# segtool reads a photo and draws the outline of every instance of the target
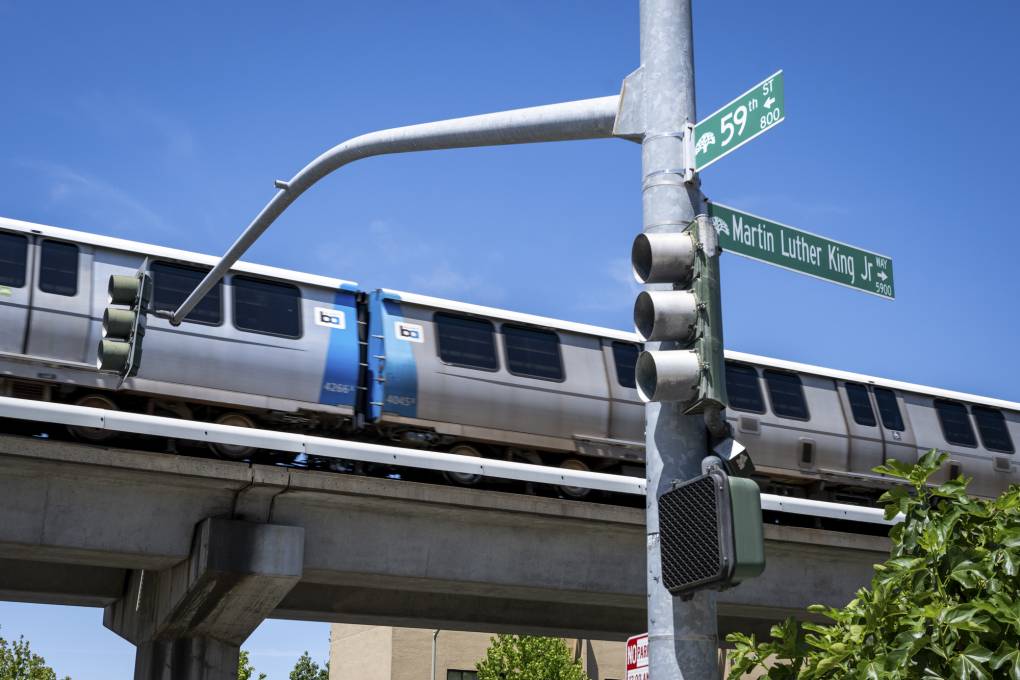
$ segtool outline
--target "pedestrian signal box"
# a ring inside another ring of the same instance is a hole
[[[717,468],[704,475],[679,484],[658,499],[663,584],[675,596],[710,588],[719,589],[759,575],[765,566],[760,498],[760,492],[756,483],[750,479],[731,477]]]

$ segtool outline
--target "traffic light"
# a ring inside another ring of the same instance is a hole
[[[672,284],[671,288],[643,291],[637,298],[634,309],[635,328],[645,340],[664,343],[659,349],[641,352],[636,363],[636,381],[639,394],[644,401],[679,401],[687,414],[702,413],[707,407],[724,408],[727,402],[725,384],[722,321],[719,279],[719,248],[714,228],[706,216],[700,216],[680,232],[649,232],[638,235],[632,247],[632,263],[636,277],[644,284]]]
[[[142,349],[141,345],[145,334],[146,318],[150,303],[152,290],[151,275],[141,271],[136,276],[112,275],[109,280],[108,293],[108,306],[104,312],[101,338],[98,349],[97,366],[98,370],[116,373],[125,378],[136,374],[140,365]]]
[[[663,584],[672,595],[683,595],[701,589],[725,587],[759,575],[764,570],[765,563],[759,487],[753,480],[728,476],[718,468],[712,468],[707,474],[679,484],[658,498],[659,530]]]

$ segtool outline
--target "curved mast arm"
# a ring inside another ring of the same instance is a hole
[[[214,267],[170,317],[171,324],[178,325],[269,226],[304,192],[325,176],[353,161],[373,156],[418,151],[612,137],[620,98],[617,94],[605,97],[492,113],[389,129],[368,133],[346,141],[325,152],[306,166],[288,182],[277,181],[278,192],[260,212]]]

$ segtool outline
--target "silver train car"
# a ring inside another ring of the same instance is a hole
[[[213,257],[81,232],[0,218],[0,394],[136,411],[252,427],[266,427],[581,469],[643,475],[643,408],[634,386],[633,368],[639,347],[636,334],[390,290],[362,291],[353,282],[239,262],[178,328],[150,316],[139,375],[122,381],[94,368],[109,275],[146,269],[154,275],[154,308],[173,310],[215,261]],[[772,492],[838,500],[872,501],[888,481],[870,470],[890,457],[909,462],[931,447],[949,451],[952,462],[942,474],[972,476],[971,492],[990,497],[1020,479],[1014,444],[1020,436],[1020,404],[735,352],[727,352],[728,419],[755,461],[763,488]],[[254,451],[216,444],[214,454],[244,460]],[[71,428],[75,438],[99,443],[110,433]],[[449,474],[448,481],[469,486],[481,481],[475,476]],[[583,497],[586,490],[563,488],[565,496]]]

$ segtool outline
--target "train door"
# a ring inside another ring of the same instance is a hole
[[[369,322],[368,365],[366,373],[367,405],[365,416],[368,422],[379,422],[384,413],[411,418],[418,416],[418,372],[415,349],[426,342],[424,319],[413,317],[406,318],[398,295],[382,291],[373,291],[369,298]]]
[[[885,458],[894,459],[909,464],[916,462],[918,454],[915,432],[910,418],[907,399],[914,399],[913,395],[904,395],[886,387],[873,386],[872,390],[882,426],[885,445]]]
[[[637,394],[634,370],[637,358],[640,352],[639,345],[628,342],[603,340],[603,355],[607,368],[610,400],[609,439],[644,443],[644,406]]]
[[[34,263],[32,300],[25,354],[74,362],[85,362],[91,317],[92,287],[92,248],[65,241],[42,238],[30,246],[34,253]]]
[[[23,234],[8,232],[0,232],[0,352],[23,353],[28,313],[31,301],[30,276],[30,261],[29,238]]]
[[[857,474],[873,474],[871,469],[885,462],[885,444],[882,427],[879,421],[870,389],[867,385],[855,382],[837,381],[840,393],[840,401],[848,428],[849,442],[848,471]]]

